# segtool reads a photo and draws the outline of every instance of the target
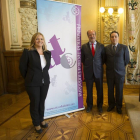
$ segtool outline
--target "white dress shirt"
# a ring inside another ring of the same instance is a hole
[[[40,55],[41,65],[42,69],[46,66],[46,62],[47,63],[45,58],[44,55]]]
[[[94,50],[96,50],[96,46],[97,42],[96,41],[93,43],[94,47]],[[89,44],[92,51],[92,44],[90,41]]]

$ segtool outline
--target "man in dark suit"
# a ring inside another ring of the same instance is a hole
[[[81,50],[82,56],[82,62],[84,66],[84,77],[86,82],[87,94],[87,100],[86,98],[87,106],[87,112],[90,112],[93,106],[93,83],[94,81],[96,85],[97,95],[97,106],[100,113],[104,112],[103,111],[102,109],[103,101],[103,66],[105,54],[104,45],[96,41],[96,32],[93,30],[88,30],[87,33],[88,39],[89,37],[89,42],[83,45],[82,46]]]
[[[118,43],[119,39],[119,33],[115,31],[112,31],[110,34],[110,36],[111,44],[106,47],[105,46],[106,58],[106,72],[108,88],[108,102],[109,106],[107,110],[109,112],[114,109],[115,105],[116,107],[116,109],[119,114],[122,114],[122,109],[121,111],[122,106],[123,90],[123,86],[125,74],[125,66],[128,64],[129,60],[129,54],[128,47],[122,44],[120,44]],[[115,88],[115,98],[114,95],[114,86]]]

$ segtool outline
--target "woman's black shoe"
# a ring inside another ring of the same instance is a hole
[[[42,128],[41,130],[40,124],[39,126],[35,126],[35,131],[40,134],[42,133]]]
[[[43,126],[41,123],[41,127],[43,128],[47,128],[48,126],[48,124],[46,122]]]
[[[42,133],[42,129],[37,130],[36,128],[35,131],[40,134]]]

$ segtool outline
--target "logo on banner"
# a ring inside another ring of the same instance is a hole
[[[79,16],[79,9],[75,6],[73,6],[72,9],[72,13],[77,16],[78,14]]]
[[[52,49],[51,54],[55,64],[53,65],[51,64],[50,68],[52,68],[56,65],[57,65],[61,64],[64,68],[69,69],[73,67],[76,63],[77,62],[73,60],[72,55],[71,53],[66,53],[65,55],[65,47],[64,50],[62,50],[59,44],[58,40],[55,35],[50,39],[51,46],[52,44],[53,50]]]
[[[67,13],[63,18],[64,21],[69,21],[67,22],[72,23],[70,17],[69,12],[67,12]]]

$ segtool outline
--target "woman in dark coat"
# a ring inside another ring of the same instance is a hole
[[[21,74],[25,80],[25,84],[26,90],[29,96],[30,102],[30,112],[33,124],[37,133],[41,133],[42,131],[41,127],[45,128],[48,126],[46,122],[44,121],[44,117],[45,101],[47,94],[49,86],[50,80],[48,71],[50,66],[51,56],[51,52],[47,50],[46,44],[45,41],[43,34],[42,34],[38,32],[34,34],[31,40],[31,42],[29,50],[28,49],[24,49],[23,53],[20,59],[19,69],[20,69]]]

